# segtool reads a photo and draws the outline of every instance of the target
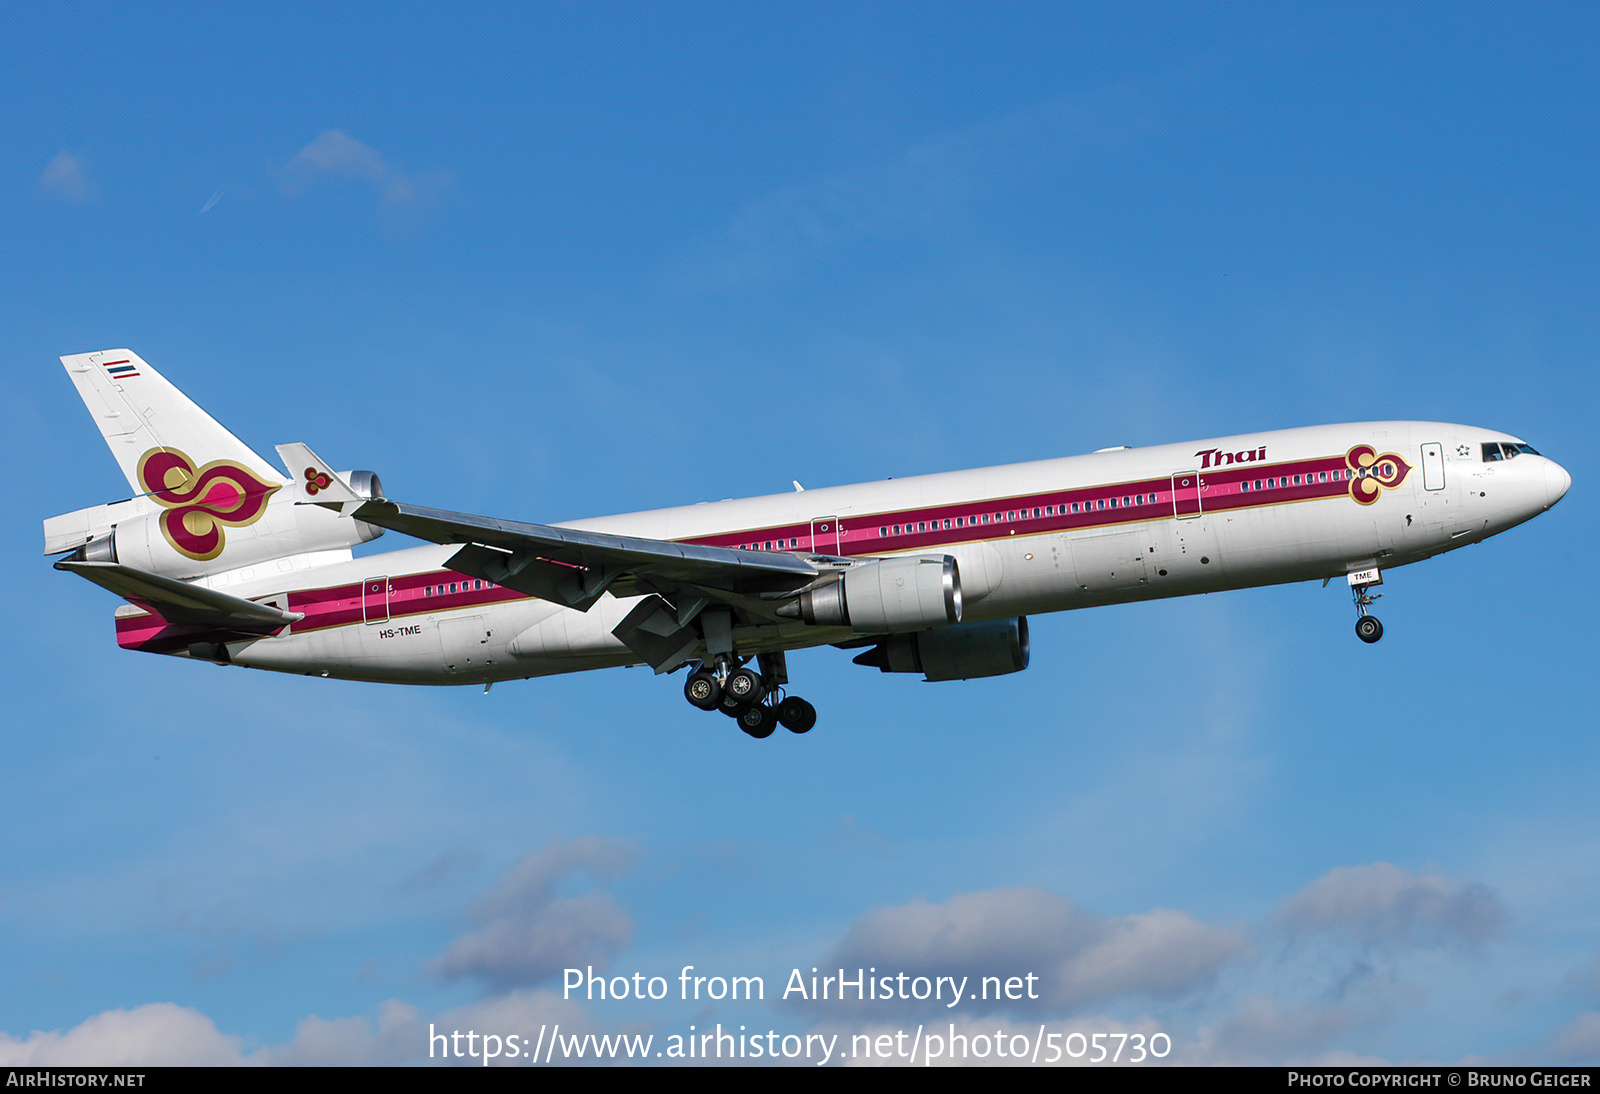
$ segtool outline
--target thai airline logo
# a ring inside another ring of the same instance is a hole
[[[328,474],[315,467],[308,467],[304,469],[305,489],[308,495],[313,496],[332,485],[332,479]]]
[[[265,512],[268,500],[282,485],[263,481],[238,464],[219,459],[196,469],[191,459],[179,450],[159,447],[146,452],[139,460],[138,479],[150,497],[166,509],[158,517],[161,530],[168,543],[178,552],[193,560],[208,561],[219,556],[225,547],[224,526],[242,527],[252,524]]]
[[[1267,447],[1263,446],[1259,448],[1236,452],[1228,452],[1216,449],[1196,451],[1195,456],[1201,460],[1201,469],[1226,466],[1238,463],[1264,462],[1267,458]]]
[[[1396,488],[1405,481],[1413,467],[1393,452],[1379,454],[1369,445],[1359,445],[1349,450],[1345,458],[1350,474],[1349,493],[1354,500],[1363,505],[1370,505],[1377,501],[1383,490]]]

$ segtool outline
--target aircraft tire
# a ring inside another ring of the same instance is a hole
[[[804,734],[815,726],[817,716],[815,708],[812,704],[796,696],[791,696],[785,698],[778,708],[777,714],[778,720],[786,729],[797,734]]]
[[[1363,615],[1358,620],[1356,624],[1356,633],[1363,642],[1370,644],[1375,643],[1383,637],[1383,627],[1381,623],[1375,616]]]
[[[740,728],[752,738],[762,739],[772,736],[778,722],[777,715],[770,706],[756,705],[746,708],[738,717]]]
[[[703,710],[715,709],[721,703],[723,690],[713,674],[703,671],[698,671],[690,675],[685,685],[685,697],[691,705]]]
[[[763,696],[763,685],[759,674],[749,668],[741,668],[729,674],[724,684],[724,694],[740,703],[755,703]]]

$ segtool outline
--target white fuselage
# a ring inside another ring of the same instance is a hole
[[[1310,427],[781,494],[570,522],[566,527],[661,540],[852,558],[913,554],[954,556],[959,566],[966,622],[1344,575],[1369,567],[1392,568],[1476,542],[1528,520],[1560,500],[1571,480],[1556,463],[1534,453],[1488,461],[1486,443],[1521,443],[1503,433],[1452,424],[1398,421]],[[640,659],[611,633],[636,601],[607,595],[583,613],[447,570],[456,547],[427,545],[286,573],[269,564],[218,575],[199,582],[306,616],[274,636],[226,643],[233,664],[330,677],[425,684],[487,682],[635,663]],[[744,654],[808,647],[856,637],[846,628],[811,626],[797,620],[735,626],[736,648]],[[190,639],[131,607],[118,612],[119,642],[131,648],[184,653]]]

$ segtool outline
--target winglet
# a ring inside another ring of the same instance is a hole
[[[288,469],[296,504],[314,504],[337,510],[343,515],[347,515],[366,500],[357,494],[351,486],[303,443],[297,442],[275,447]]]

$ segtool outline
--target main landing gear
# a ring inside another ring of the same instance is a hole
[[[816,723],[816,710],[810,703],[796,696],[784,696],[782,685],[787,682],[785,654],[759,654],[760,673],[736,662],[730,655],[721,656],[710,669],[702,663],[691,674],[685,684],[685,698],[694,706],[703,710],[720,710],[737,721],[744,732],[758,739],[770,737],[779,724],[797,735],[808,732]]]

